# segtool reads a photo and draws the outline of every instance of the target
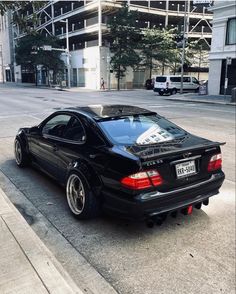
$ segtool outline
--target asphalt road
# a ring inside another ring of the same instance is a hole
[[[90,91],[66,92],[42,89],[0,86],[0,185],[31,226],[64,266],[75,281],[88,293],[120,293],[124,294],[187,293],[235,293],[235,108],[231,106],[170,101],[149,91],[94,92]],[[162,226],[149,229],[143,224],[126,222],[104,216],[95,220],[80,222],[74,219],[68,211],[63,189],[47,177],[32,168],[20,169],[14,164],[13,147],[14,135],[19,127],[36,125],[49,114],[58,108],[78,105],[99,104],[103,103],[135,105],[151,109],[168,118],[194,134],[218,141],[222,141],[227,143],[223,148],[223,166],[227,177],[219,195],[210,199],[210,205],[199,211],[195,209],[192,215],[187,217],[180,215],[175,219],[168,218]]]

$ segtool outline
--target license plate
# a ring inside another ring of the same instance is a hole
[[[195,161],[193,160],[191,161],[189,161],[178,164],[176,166],[175,165],[177,178],[186,177],[191,175],[196,174],[196,170]]]

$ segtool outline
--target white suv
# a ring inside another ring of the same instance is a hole
[[[166,94],[171,94],[169,95],[175,94],[180,90],[181,84],[181,76],[173,75],[164,75],[162,76],[158,76],[155,78],[155,82],[153,92],[157,92],[161,95]],[[195,77],[189,76],[184,76],[183,79],[183,90],[189,90],[193,91],[198,92],[199,88],[199,82]]]

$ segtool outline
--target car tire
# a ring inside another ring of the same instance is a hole
[[[79,172],[74,171],[67,177],[66,190],[67,201],[71,212],[75,218],[80,219],[89,219],[97,217],[101,212],[100,202],[98,198],[94,194],[88,182],[83,174]]]
[[[178,92],[177,91],[174,87],[174,89],[172,89],[171,94],[174,95]]]
[[[159,95],[162,96],[163,96],[164,93],[163,92],[159,92]]]
[[[27,153],[25,149],[25,147],[20,138],[16,138],[14,142],[14,151],[16,164],[20,167],[24,167],[28,165],[30,161],[29,159],[29,155]]]

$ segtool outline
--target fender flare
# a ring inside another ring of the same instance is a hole
[[[23,144],[25,148],[25,151],[28,155],[29,153],[29,149],[27,137],[24,130],[20,130],[16,136],[16,139],[19,139]]]
[[[101,179],[97,172],[94,169],[89,163],[84,160],[80,159],[76,160],[75,160],[70,166],[67,171],[66,180],[68,179],[69,175],[73,172],[78,172],[81,174],[88,185],[92,190],[94,193],[96,197],[100,197],[103,184]]]

